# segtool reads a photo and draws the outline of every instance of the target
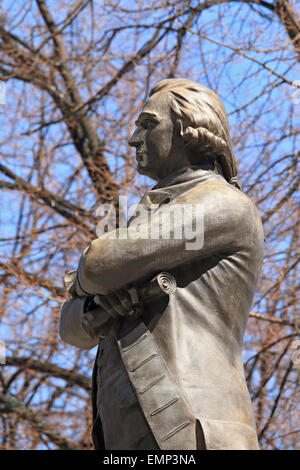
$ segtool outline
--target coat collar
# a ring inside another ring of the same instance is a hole
[[[173,199],[192,188],[208,181],[217,180],[224,180],[223,176],[216,173],[212,167],[206,168],[200,167],[189,167],[172,174],[162,180],[144,195],[140,202],[142,204],[149,210],[156,210],[163,204],[169,203]]]

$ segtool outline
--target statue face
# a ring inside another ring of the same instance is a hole
[[[168,93],[164,91],[153,94],[146,104],[136,122],[136,130],[128,141],[129,145],[136,148],[136,158],[138,165],[137,169],[139,173],[144,174],[158,181],[169,174],[188,165],[188,162],[185,153],[183,140],[175,129],[174,124],[172,119]]]

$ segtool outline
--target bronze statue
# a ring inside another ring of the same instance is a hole
[[[236,163],[231,141],[226,113],[222,103],[214,92],[199,84],[186,79],[161,80],[151,91],[150,97],[136,123],[137,127],[128,144],[135,147],[139,172],[156,180],[158,184],[145,194],[140,203],[140,213],[129,220],[128,226],[105,233],[93,241],[82,254],[77,270],[66,275],[66,284],[72,296],[61,309],[60,334],[63,341],[83,349],[89,349],[99,344],[93,375],[93,407],[94,415],[93,438],[96,449],[192,450],[197,449],[258,449],[255,424],[241,356],[244,333],[263,258],[264,235],[258,211],[239,186]],[[184,235],[187,225],[193,225],[201,210],[203,217],[202,235],[195,246],[188,246]],[[184,218],[179,216],[178,209],[193,206],[197,211],[187,211]],[[166,226],[164,220],[169,220],[169,237],[160,235]],[[130,236],[136,231],[140,236]]]

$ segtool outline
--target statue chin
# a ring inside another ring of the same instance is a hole
[[[139,163],[138,163],[137,170],[138,173],[142,175],[147,176],[151,178],[156,180],[157,178],[154,177],[146,166],[143,166]]]
[[[139,165],[137,167],[137,172],[143,175],[145,175],[146,169],[142,167]]]

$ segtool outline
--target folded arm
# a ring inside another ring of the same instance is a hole
[[[121,317],[139,313],[134,302],[139,300],[137,292],[134,297],[131,291],[120,290],[111,294],[86,297],[74,297],[66,302],[62,308],[60,316],[60,323],[59,327],[61,339],[65,342],[82,349],[90,349],[96,345],[100,338],[104,338],[108,335],[116,320]],[[69,293],[74,292],[74,285],[71,279],[74,272],[69,272],[66,276],[69,282],[68,287]]]
[[[160,271],[169,270],[177,266],[192,260],[204,258],[219,252],[234,252],[243,247],[245,236],[249,235],[249,200],[242,194],[224,184],[209,187],[205,184],[186,193],[170,203],[164,206],[151,216],[150,224],[142,219],[140,225],[135,224],[125,229],[118,229],[92,241],[88,248],[82,253],[77,272],[78,289],[87,294],[106,294],[122,287],[132,282],[146,278]],[[197,223],[195,210],[203,212],[203,222],[197,231],[202,230],[203,242],[191,249],[187,249],[187,243],[192,242],[185,235],[186,227],[195,227]],[[174,217],[171,224],[170,237],[166,240],[161,234],[169,215],[174,209],[174,205],[194,205],[194,210],[186,210],[184,217]],[[141,238],[136,239],[131,235],[136,227]],[[181,229],[183,236],[176,238],[175,233],[179,233]],[[160,234],[159,238],[153,238],[152,233]]]

